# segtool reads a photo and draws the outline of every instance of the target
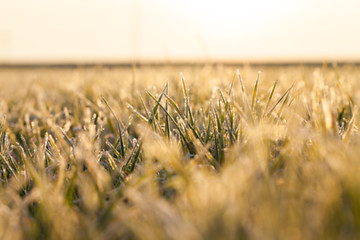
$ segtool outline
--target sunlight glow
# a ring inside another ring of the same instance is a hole
[[[264,0],[242,1],[225,0],[221,1],[165,0],[126,0],[122,1],[108,0],[104,1],[96,0],[66,0],[56,3],[43,0],[28,1],[20,0],[3,3],[0,9],[0,61],[5,62],[30,61],[114,61],[153,60],[167,61],[182,59],[206,60],[227,59],[323,59],[327,58],[342,59],[360,59],[360,34],[357,30],[360,19],[360,2],[353,0],[337,1],[316,0],[318,1],[304,0],[286,1],[282,0],[268,1]]]

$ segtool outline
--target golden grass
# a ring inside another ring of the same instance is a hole
[[[1,117],[0,144],[0,239],[7,239],[360,239],[360,148],[358,107],[360,98],[360,67],[350,66],[338,67],[241,67],[237,75],[237,68],[218,66],[114,68],[56,69],[0,69],[0,109]]]

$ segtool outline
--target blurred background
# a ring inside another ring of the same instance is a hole
[[[25,63],[100,63],[104,62],[117,63],[142,62],[227,62],[258,61],[268,62],[339,61],[360,61],[360,0],[294,0],[290,1],[274,0],[235,1],[227,0],[218,1],[170,0],[66,0],[59,1],[39,0],[14,0],[10,1],[0,0],[0,64]]]

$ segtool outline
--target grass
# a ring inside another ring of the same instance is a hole
[[[218,66],[114,68],[60,69],[0,69],[0,123],[0,239],[358,239],[360,235],[360,147],[358,110],[360,95],[360,67],[350,66],[314,67],[262,67],[258,69],[247,66],[240,68]]]

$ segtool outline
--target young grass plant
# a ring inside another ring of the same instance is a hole
[[[182,68],[140,67],[133,66],[132,71],[128,69],[46,70],[12,70],[0,69],[0,76],[9,80],[1,89],[0,110],[4,117],[0,125],[0,239],[296,239],[359,239],[360,199],[358,192],[360,183],[358,158],[359,154],[358,108],[360,92],[359,67],[329,67],[319,70],[313,67],[263,67],[261,76],[257,69],[246,67],[236,70],[231,67],[186,67]],[[39,81],[33,82],[24,92],[11,85],[18,76],[32,76],[35,72],[40,76]],[[75,73],[85,78],[70,86]],[[88,75],[101,77],[101,81],[84,81]],[[60,81],[48,83],[49,75]],[[147,91],[155,84],[160,91]],[[166,79],[160,87],[159,78]],[[256,79],[252,83],[245,79]]]

